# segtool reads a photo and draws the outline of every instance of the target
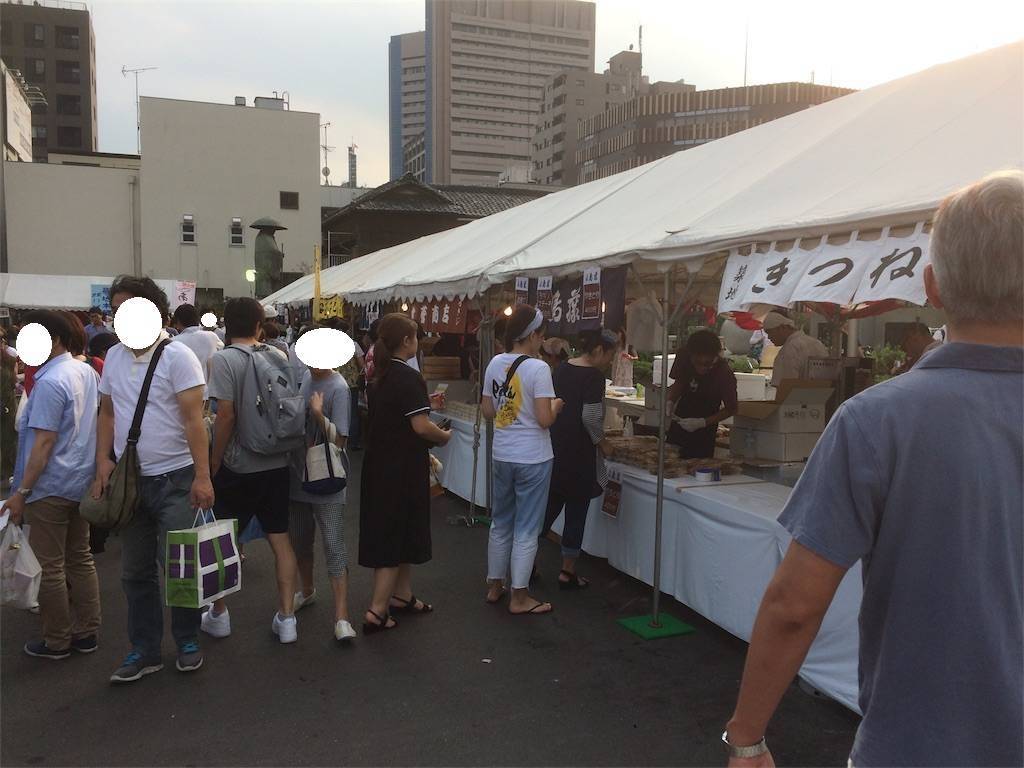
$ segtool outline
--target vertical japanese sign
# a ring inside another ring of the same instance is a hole
[[[621,494],[622,490],[621,479],[621,474],[616,466],[612,465],[607,465],[607,481],[602,502],[602,511],[611,518],[617,518],[621,505]]]
[[[529,277],[517,277],[515,283],[515,305],[524,304],[528,304],[529,290]]]
[[[107,314],[111,313],[110,299],[109,294],[109,284],[91,284],[91,293],[90,306],[94,306],[100,308],[103,312]]]
[[[584,271],[582,286],[583,294],[581,320],[599,320],[601,313],[601,270],[598,266]]]
[[[551,317],[553,290],[553,277],[548,276],[539,278],[537,283],[536,304],[536,308],[540,310],[546,320],[550,321]]]
[[[190,304],[194,305],[195,301],[196,287],[196,282],[192,281],[186,281],[176,280],[173,295],[171,298],[170,306],[172,313],[179,306],[183,304]]]

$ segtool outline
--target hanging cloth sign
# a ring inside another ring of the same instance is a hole
[[[528,277],[516,277],[515,286],[515,305],[527,304],[529,299],[529,284],[530,282]]]
[[[170,308],[172,312],[179,306],[183,304],[195,305],[196,281],[183,281],[179,280],[175,282],[175,286]]]
[[[601,270],[598,266],[585,270],[583,274],[583,305],[581,318],[585,320],[599,320],[601,315]]]
[[[547,276],[538,279],[535,303],[535,308],[540,310],[546,320],[550,321],[552,308],[553,282],[553,277]]]
[[[789,251],[779,252],[773,247],[766,252],[744,256],[733,250],[727,261],[720,290],[718,313],[744,311],[755,305],[787,306],[796,302],[813,302],[847,307],[868,302],[898,300],[922,306],[927,302],[923,280],[924,267],[930,263],[929,235],[923,231],[924,224],[919,222],[912,235],[894,238],[886,227],[878,240],[857,240],[858,233],[854,232],[847,243],[831,244],[824,237],[813,250],[804,250],[797,244]]]

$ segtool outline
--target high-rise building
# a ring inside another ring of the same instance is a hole
[[[425,133],[425,32],[417,32],[393,36],[389,44],[389,154],[391,179],[400,178],[404,172],[403,153],[405,145]]]
[[[47,103],[34,105],[32,119],[33,159],[44,162],[50,149],[95,151],[97,138],[95,59],[95,39],[89,11],[86,3],[63,0],[40,0],[31,3],[0,0],[0,54],[9,68],[20,71],[28,86],[38,86]]]
[[[578,138],[576,157],[579,184],[631,169],[668,155],[706,143],[851,93],[853,89],[791,82],[696,91],[681,89],[677,83],[654,83],[648,93],[629,100],[602,113],[582,120],[577,126]]]
[[[531,164],[531,146],[546,80],[559,71],[593,72],[594,64],[596,6],[580,0],[426,0],[426,31],[423,36],[425,116],[422,141],[411,128],[416,111],[415,35],[391,39],[391,111],[403,117],[391,122],[392,176],[401,157],[403,170],[434,184],[494,184],[510,169],[528,169]]]
[[[623,51],[612,57],[604,73],[573,71],[560,71],[546,81],[532,144],[532,178],[539,183],[558,186],[573,186],[578,182],[575,159],[577,143],[576,127],[579,120],[606,111],[613,105],[620,104],[647,91],[648,81],[642,74],[642,56],[639,52]]]

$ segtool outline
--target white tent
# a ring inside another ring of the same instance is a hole
[[[676,261],[722,250],[740,244],[926,220],[946,194],[997,169],[1024,168],[1024,44],[1019,42],[927,70],[796,113],[618,175],[559,192],[466,225],[361,257],[358,272],[324,270],[324,281],[356,304],[385,299],[476,294],[519,275],[555,275],[580,271],[585,264],[612,265],[635,260]],[[303,278],[302,299],[312,296],[312,279]]]
[[[92,286],[110,287],[114,278],[110,276],[50,275],[16,273],[0,273],[0,306],[15,308],[47,308],[81,310],[88,310],[93,304]],[[174,296],[175,280],[155,279],[156,284],[163,289],[170,299]]]

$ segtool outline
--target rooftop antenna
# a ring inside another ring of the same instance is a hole
[[[124,64],[121,71],[124,78],[129,74],[133,74],[135,81],[135,96],[137,119],[137,152],[141,155],[141,133],[140,110],[139,98],[138,77],[141,72],[149,71],[158,69],[158,67],[151,67],[129,68]]]
[[[749,17],[747,18],[745,29],[745,37],[744,60],[743,82],[743,86],[747,87],[748,62],[749,40]]]
[[[638,52],[642,54],[642,46],[643,28],[641,24],[639,27],[638,51]]]
[[[319,146],[323,152],[323,160],[324,164],[322,170],[325,185],[330,186],[329,181],[330,169],[328,166],[328,155],[335,147],[328,145],[327,133],[328,129],[331,125],[331,122],[327,122],[319,126],[323,131],[323,143]]]

